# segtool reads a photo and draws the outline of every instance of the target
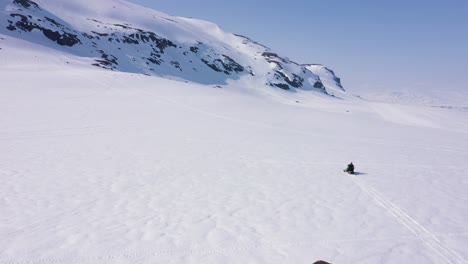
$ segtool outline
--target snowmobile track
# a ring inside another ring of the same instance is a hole
[[[435,235],[425,228],[414,219],[403,211],[393,203],[384,197],[381,193],[361,179],[357,177],[352,177],[353,181],[365,192],[373,198],[376,203],[382,207],[402,225],[405,227],[425,244],[443,258],[446,262],[455,264],[460,263],[468,263],[468,261],[441,242]]]

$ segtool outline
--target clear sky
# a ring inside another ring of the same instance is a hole
[[[449,89],[468,89],[468,0],[404,0],[380,1],[370,0],[348,1],[326,0],[293,0],[285,1],[263,0],[237,0],[233,1],[215,0],[128,0],[172,15],[197,18],[214,22],[227,31],[247,36],[269,47],[278,53],[300,63],[320,63],[334,70],[342,79],[345,88],[352,90],[364,88],[407,89],[418,87]]]

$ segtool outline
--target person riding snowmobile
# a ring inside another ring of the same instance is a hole
[[[351,163],[347,165],[347,168],[343,171],[348,173],[350,174],[354,174],[354,165],[351,161]]]

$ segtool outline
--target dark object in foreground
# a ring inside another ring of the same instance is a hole
[[[350,174],[354,174],[354,164],[351,162],[344,171],[344,172],[348,172]]]
[[[321,260],[317,261],[312,264],[331,264],[331,263]]]

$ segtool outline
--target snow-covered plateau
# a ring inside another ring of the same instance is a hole
[[[198,20],[170,16],[118,0],[86,1],[30,0],[0,0],[0,39],[0,264],[192,263],[311,263],[320,259],[333,263],[468,263],[468,105],[459,104],[468,101],[467,93],[452,88],[453,99],[446,97],[435,105],[426,101],[370,100],[366,95],[346,92],[332,70],[320,65],[295,63],[248,38],[224,32],[214,24]],[[343,169],[351,160],[356,166],[356,175],[344,174]],[[445,91],[427,91],[426,96],[436,97]]]

